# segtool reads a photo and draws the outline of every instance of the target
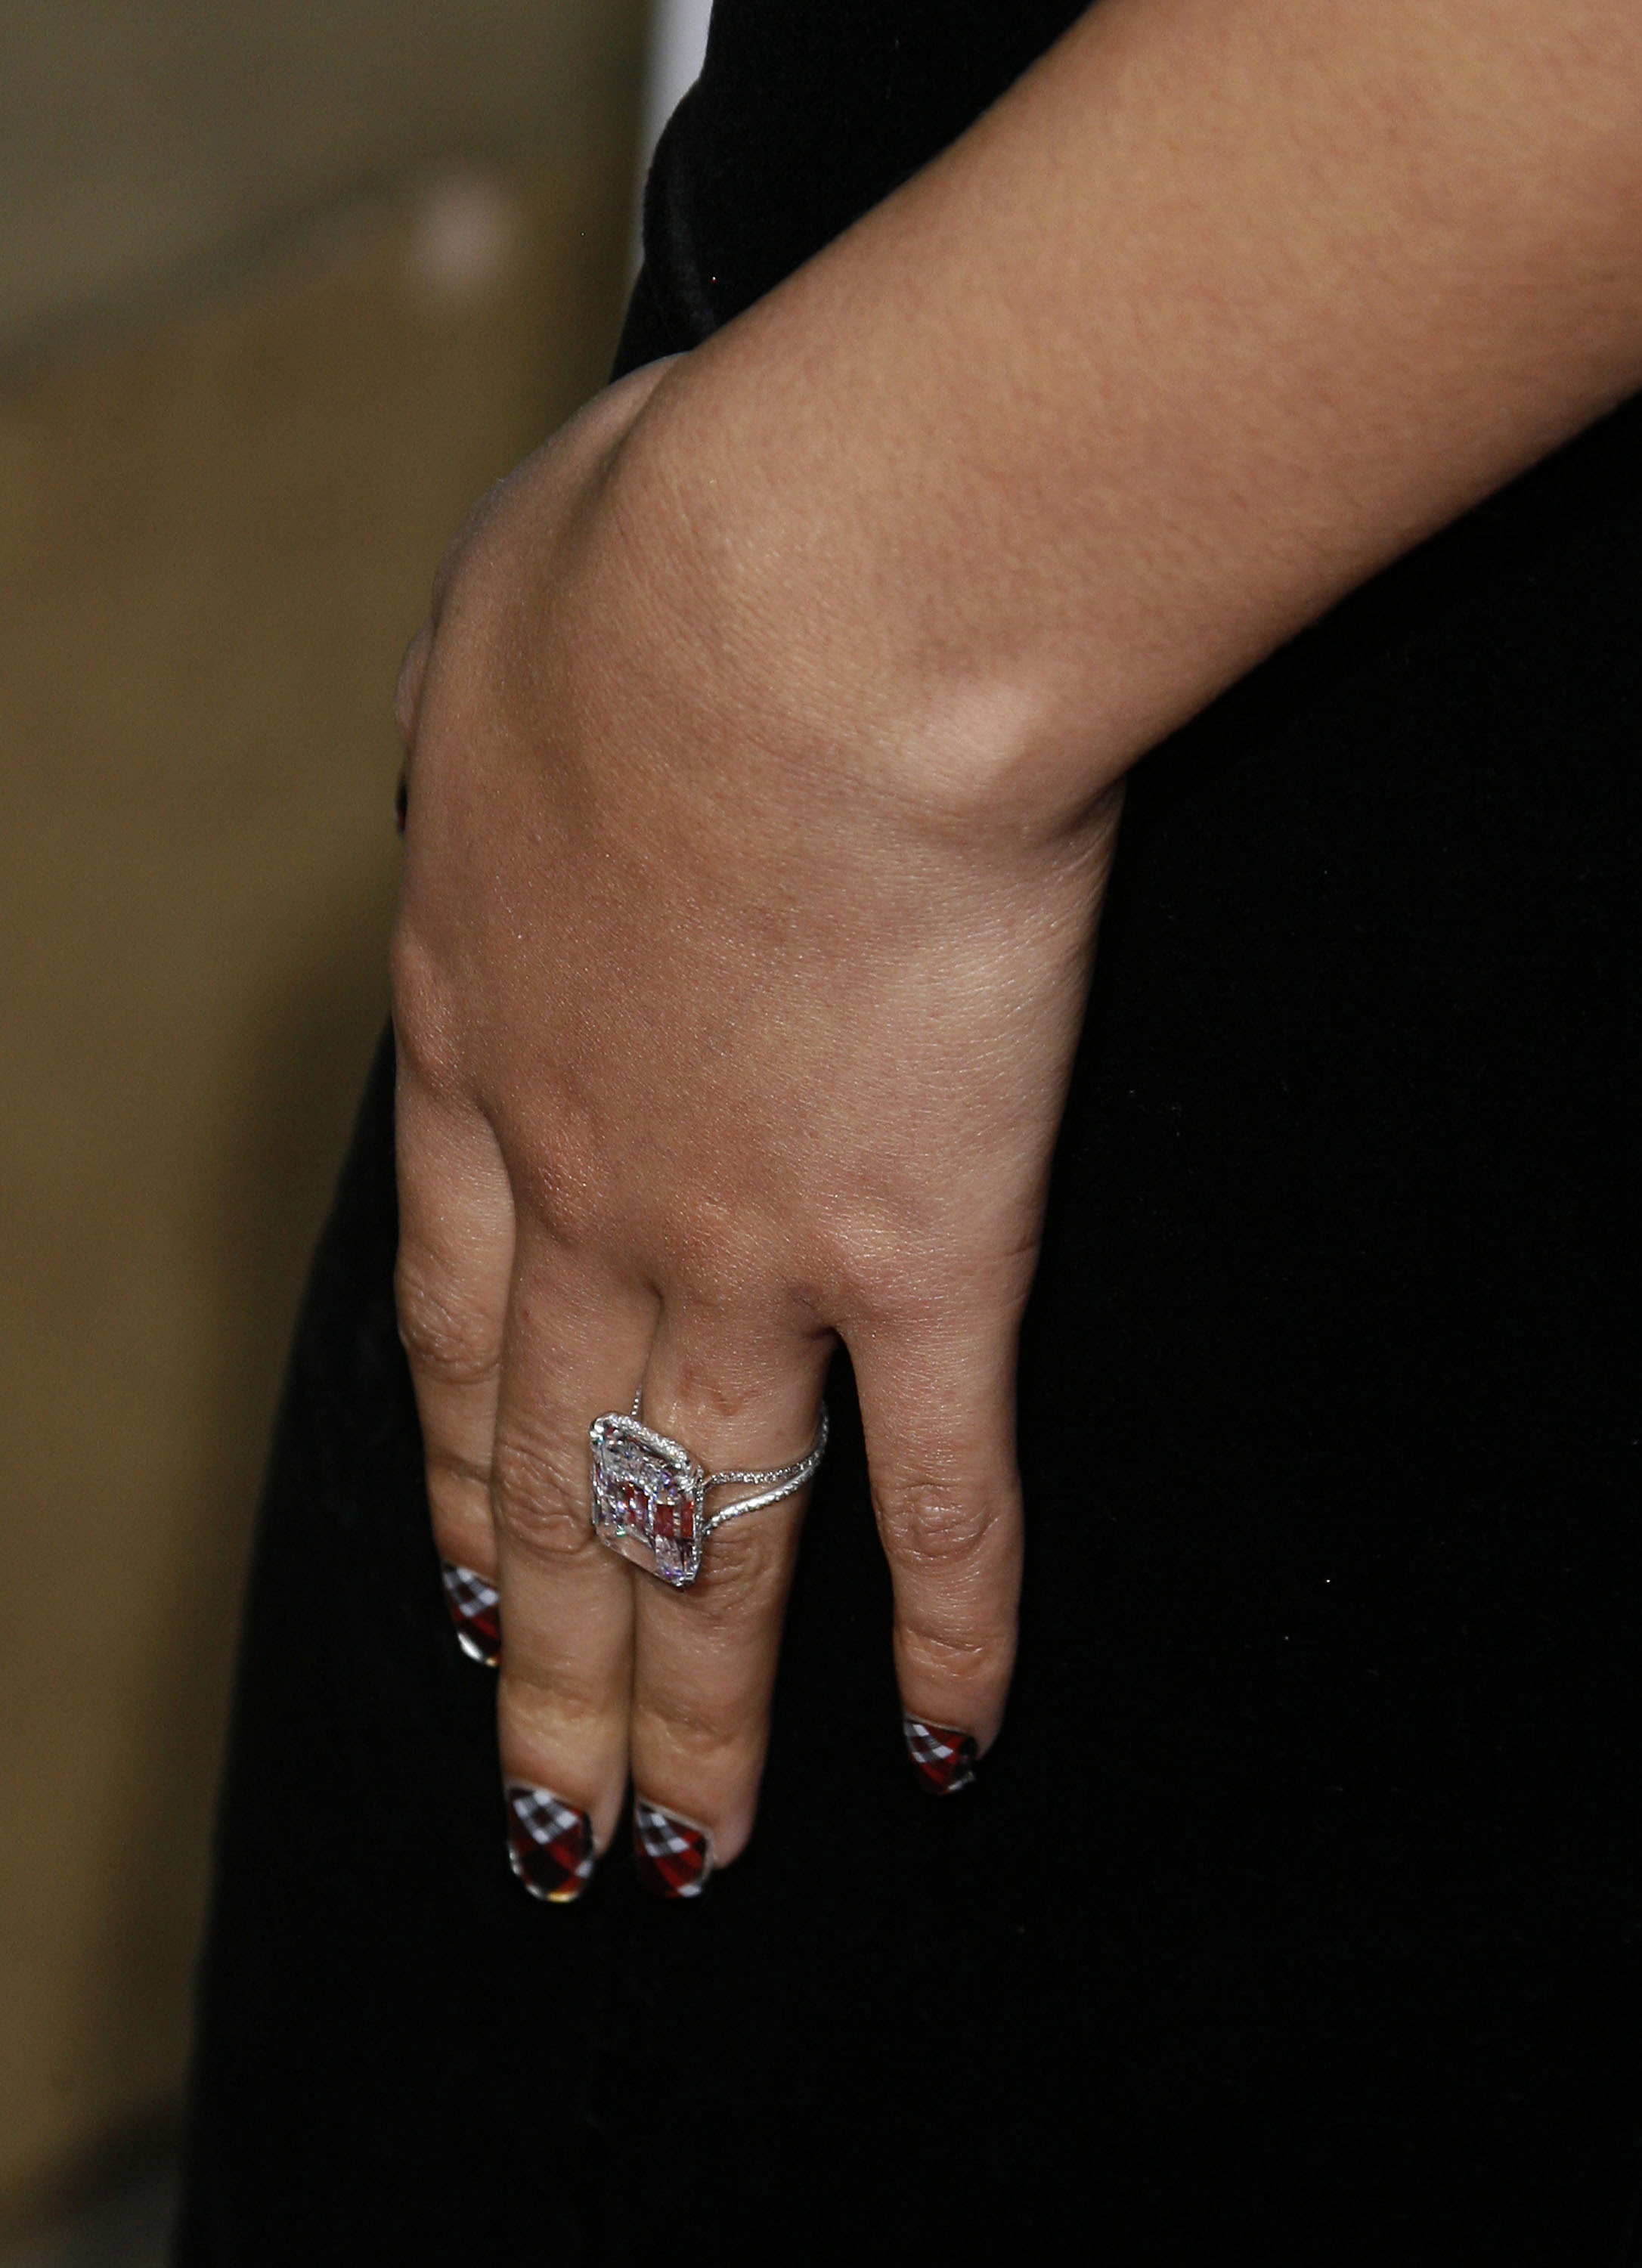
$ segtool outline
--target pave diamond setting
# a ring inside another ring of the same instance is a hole
[[[708,1521],[704,1502],[709,1479],[703,1468],[677,1443],[651,1431],[635,1418],[612,1414],[597,1418],[590,1430],[593,1476],[593,1525],[602,1542],[676,1588],[690,1585],[698,1575]]]

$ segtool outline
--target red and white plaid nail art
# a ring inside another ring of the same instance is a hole
[[[690,1898],[700,1895],[713,1867],[711,1839],[705,1831],[636,1795],[633,1814],[634,1861],[640,1883],[658,1896],[671,1898]]]
[[[496,1587],[471,1569],[441,1560],[441,1576],[445,1599],[460,1646],[469,1658],[488,1667],[497,1668],[500,1658],[499,1594]]]
[[[969,1786],[976,1777],[976,1743],[973,1736],[956,1729],[932,1725],[903,1712],[903,1728],[908,1751],[923,1784],[932,1794],[952,1794]]]
[[[592,1823],[588,1815],[545,1789],[511,1781],[505,1789],[509,1815],[509,1852],[513,1873],[532,1896],[550,1903],[571,1903],[581,1895],[594,1869],[594,1850]]]

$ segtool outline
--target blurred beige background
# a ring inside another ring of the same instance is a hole
[[[644,0],[237,0],[209,8],[180,0],[0,0],[0,1525],[14,1597],[0,1681],[0,2237],[164,2153],[180,2080],[215,1773],[255,1483],[300,1280],[386,999],[382,955],[395,876],[390,689],[439,549],[470,499],[599,383],[620,318],[638,120]]]

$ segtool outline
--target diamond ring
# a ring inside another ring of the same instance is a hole
[[[596,1418],[590,1428],[593,1478],[592,1526],[602,1543],[674,1587],[686,1587],[697,1578],[706,1539],[715,1528],[735,1518],[783,1500],[798,1491],[817,1470],[825,1454],[829,1422],[823,1404],[814,1440],[801,1459],[769,1471],[733,1470],[709,1474],[681,1444],[642,1425],[638,1416],[641,1397],[636,1397],[631,1414],[607,1413]],[[713,1491],[740,1485],[753,1491],[709,1513],[705,1499]]]

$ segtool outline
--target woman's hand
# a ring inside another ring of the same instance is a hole
[[[694,1587],[674,1591],[603,1547],[590,1528],[590,1421],[632,1407],[711,1469],[781,1466],[811,1442],[829,1354],[843,1341],[858,1381],[879,1525],[894,1577],[896,1673],[909,1719],[952,1735],[928,1776],[954,1785],[998,1734],[1011,1675],[1023,1534],[1012,1440],[1014,1342],[1035,1262],[1048,1166],[1080,1019],[1116,799],[1039,821],[983,765],[973,784],[928,718],[899,717],[880,685],[828,681],[820,632],[749,607],[734,510],[686,519],[666,477],[669,365],[614,387],[485,500],[453,545],[401,682],[410,806],[394,967],[401,1231],[397,1299],[423,1424],[434,1533],[443,1559],[500,1591],[500,1744],[517,1869],[539,1895],[575,1896],[616,1829],[630,1776],[652,1840],[678,1845],[643,1868],[654,1884],[689,1893],[752,1834],[782,1619],[804,1508],[801,1496],[715,1533]]]
[[[572,1894],[615,1827],[625,1788],[687,1823],[668,1864],[687,1888],[750,1834],[799,1502],[757,1513],[714,1537],[696,1587],[674,1594],[605,1550],[589,1529],[589,1420],[631,1404],[711,1468],[781,1465],[810,1441],[828,1350],[850,1348],[895,1599],[897,1672],[909,1715],[987,1747],[1004,1711],[1021,1546],[1011,1373],[1124,767],[1337,597],[1642,383],[1641,35],[1626,0],[1425,0],[1320,11],[1307,0],[1103,0],[940,158],[687,360],[615,387],[488,500],[453,548],[401,687],[412,799],[395,965],[402,1227],[400,1287],[441,1551],[501,1589],[503,1769],[516,1786],[514,1852],[534,1888]]]

